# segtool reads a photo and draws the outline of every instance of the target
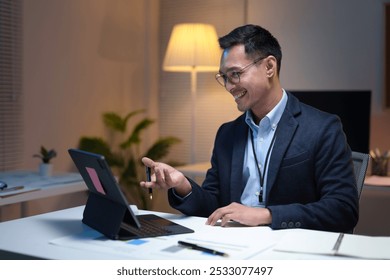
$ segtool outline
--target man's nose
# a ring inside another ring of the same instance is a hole
[[[237,84],[231,83],[229,79],[227,79],[225,84],[225,88],[227,91],[231,93],[232,89],[234,89],[236,85]]]

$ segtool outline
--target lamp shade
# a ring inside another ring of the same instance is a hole
[[[202,72],[211,72],[218,71],[220,59],[221,50],[218,44],[218,38],[214,26],[207,24],[192,23],[194,24],[181,24],[175,25],[172,31],[163,63],[163,70],[167,71],[182,72],[189,72],[193,71]]]

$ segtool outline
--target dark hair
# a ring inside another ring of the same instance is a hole
[[[270,55],[274,56],[277,60],[278,74],[279,75],[281,66],[282,54],[280,45],[276,38],[267,30],[259,26],[249,24],[236,28],[226,35],[219,38],[219,44],[222,49],[227,49],[237,45],[242,44],[245,46],[245,53],[250,56],[254,58],[255,55],[269,56]]]

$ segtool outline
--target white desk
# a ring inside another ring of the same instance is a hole
[[[0,180],[4,181],[8,184],[8,188],[16,186],[23,185],[25,188],[18,193],[11,195],[2,196],[0,191],[0,212],[1,213],[3,206],[14,204],[20,204],[21,217],[27,216],[26,206],[28,202],[41,199],[57,196],[71,194],[79,192],[86,192],[87,188],[81,177],[78,173],[59,173],[47,178],[39,176],[38,172],[21,170],[17,171],[0,172]]]
[[[156,238],[136,240],[134,244],[121,241],[102,240],[98,238],[94,241],[93,237],[101,236],[96,231],[92,230],[81,222],[84,206],[73,208],[0,223],[0,259],[15,258],[27,259],[31,258],[56,259],[179,259],[226,260],[227,258],[205,254],[198,251],[180,248],[181,252],[177,253],[178,248],[177,241],[181,240],[211,246],[218,246],[219,250],[233,252],[230,258],[245,259],[333,259],[341,257],[289,253],[273,251],[272,248],[281,237],[287,232],[282,230],[273,231],[267,227],[229,227],[209,226],[205,225],[205,218],[193,217],[186,217],[181,215],[164,213],[154,213],[195,230],[195,233]],[[96,246],[90,242],[101,242]],[[262,242],[252,242],[255,238]]]

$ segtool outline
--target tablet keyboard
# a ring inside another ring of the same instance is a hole
[[[139,237],[151,237],[169,235],[172,231],[160,225],[157,225],[152,221],[145,219],[141,219],[140,217],[139,221],[142,227],[138,228],[124,223],[122,223],[122,228],[131,233],[138,236]]]

